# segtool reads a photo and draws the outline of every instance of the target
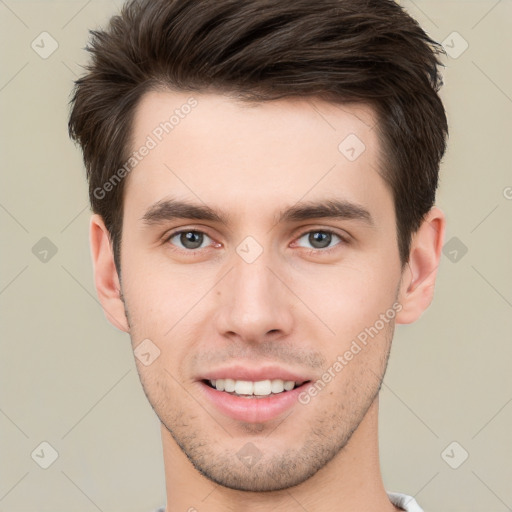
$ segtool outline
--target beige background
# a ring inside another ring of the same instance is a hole
[[[0,220],[3,234],[0,297],[2,316],[0,372],[0,511],[148,511],[166,502],[158,422],[139,385],[128,336],[117,331],[106,322],[95,295],[88,242],[89,213],[85,177],[80,154],[67,137],[67,104],[72,85],[86,59],[87,30],[104,23],[121,2],[92,0],[42,1],[0,0],[1,63],[0,70],[1,167]],[[451,134],[448,153],[443,162],[438,204],[449,218],[445,246],[433,305],[415,325],[399,326],[381,398],[381,449],[383,473],[387,489],[413,494],[426,511],[488,512],[512,510],[512,380],[510,368],[512,359],[512,176],[510,159],[512,112],[512,5],[511,1],[414,1],[402,2],[434,39],[445,42],[452,56],[446,58],[444,98],[449,116]],[[58,49],[44,60],[30,45],[45,30],[58,42]],[[46,236],[58,251],[43,263],[40,242]],[[51,449],[41,442],[48,442],[59,456],[47,470],[39,466],[51,460]],[[200,512],[209,508],[206,497],[200,496],[194,505]]]

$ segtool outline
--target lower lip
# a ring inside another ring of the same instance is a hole
[[[276,418],[297,403],[299,394],[309,385],[308,381],[292,390],[273,395],[263,398],[248,398],[240,397],[221,391],[216,390],[200,380],[200,387],[205,395],[216,407],[221,413],[236,420],[251,423],[262,423]]]

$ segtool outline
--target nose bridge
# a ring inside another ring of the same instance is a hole
[[[261,305],[267,304],[271,289],[274,287],[271,279],[273,276],[269,269],[269,264],[268,257],[262,255],[252,262],[248,262],[239,257],[239,260],[234,262],[234,268],[232,277],[235,294],[235,302],[241,305],[245,302],[251,304],[261,300]]]
[[[291,327],[291,310],[289,302],[290,298],[286,293],[285,287],[270,269],[273,265],[271,251],[260,251],[260,255],[255,255],[255,247],[245,246],[242,242],[232,257],[232,268],[223,284],[219,307],[220,329],[221,334],[236,334],[242,338],[255,341],[263,339],[265,335],[271,331],[279,331],[283,334],[287,333]]]

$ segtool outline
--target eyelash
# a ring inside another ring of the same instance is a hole
[[[308,255],[313,255],[328,254],[337,249],[339,245],[348,245],[349,243],[348,237],[345,237],[329,229],[312,229],[314,230],[309,230],[302,233],[295,239],[298,240],[311,233],[316,233],[321,232],[338,237],[341,241],[334,245],[334,246],[323,249],[311,249],[299,246],[306,251]],[[171,239],[183,233],[187,233],[191,232],[198,233],[205,235],[211,239],[207,233],[196,229],[180,229],[182,230],[175,231],[164,237],[164,243],[169,243]],[[206,249],[208,247],[195,249],[182,249],[175,246],[175,250],[186,253],[189,255],[194,255],[199,254],[202,249]]]

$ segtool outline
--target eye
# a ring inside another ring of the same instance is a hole
[[[305,233],[298,238],[298,240],[306,239],[306,242],[312,246],[309,247],[299,244],[299,246],[316,250],[327,252],[332,249],[340,243],[331,246],[331,242],[335,241],[337,239],[343,243],[347,243],[347,240],[335,233],[331,231],[325,230],[314,230]]]
[[[212,241],[210,237],[204,233],[200,231],[194,230],[182,230],[171,234],[167,237],[166,241],[172,243],[172,245],[176,245],[179,249],[182,249],[191,251],[202,248],[203,243],[206,239]]]

